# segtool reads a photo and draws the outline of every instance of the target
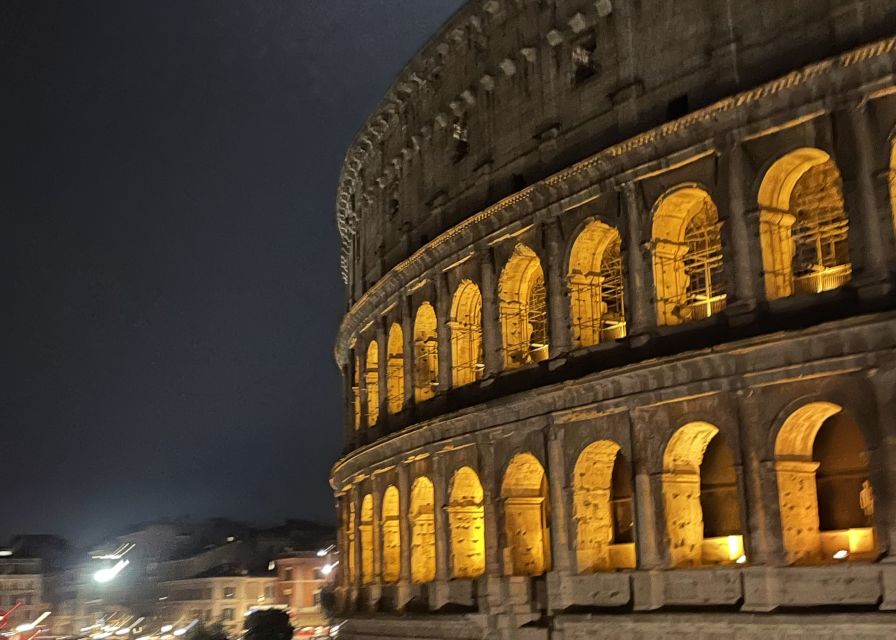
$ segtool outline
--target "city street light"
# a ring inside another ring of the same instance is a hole
[[[119,561],[111,567],[107,567],[96,571],[93,576],[94,580],[99,583],[107,583],[113,580],[129,563],[129,561],[124,559]]]

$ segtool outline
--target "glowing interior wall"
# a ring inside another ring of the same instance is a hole
[[[400,576],[401,550],[400,519],[399,494],[398,489],[394,486],[389,486],[384,493],[383,497],[381,526],[382,534],[382,578],[384,583],[392,583],[397,582]]]
[[[547,302],[542,267],[536,254],[527,246],[521,244],[516,246],[499,279],[498,290],[505,369],[513,369],[534,361],[542,361],[548,357]]]
[[[458,578],[474,578],[483,574],[485,569],[485,523],[482,486],[475,471],[469,467],[461,467],[453,476],[449,496],[449,503],[447,508],[449,520],[452,575]]]
[[[371,494],[366,494],[362,500],[360,514],[359,530],[361,549],[361,580],[363,584],[369,584],[373,582],[375,578],[374,563],[374,528],[373,500]]]
[[[453,386],[462,386],[480,379],[484,368],[482,337],[482,297],[479,289],[472,281],[464,280],[459,285],[453,297],[449,325],[451,334],[452,372]]]
[[[416,402],[422,402],[433,397],[438,385],[438,348],[437,321],[435,311],[430,303],[424,302],[419,306],[414,323],[414,393]]]
[[[401,327],[398,323],[393,323],[389,332],[387,344],[388,357],[387,362],[387,378],[386,382],[387,394],[387,405],[390,415],[400,412],[404,405],[404,352],[403,333]]]
[[[436,566],[435,525],[435,507],[434,488],[432,482],[425,476],[420,476],[414,482],[411,492],[409,511],[411,534],[411,571],[413,583],[426,583],[435,579]]]
[[[377,341],[373,340],[368,346],[366,361],[365,384],[367,399],[367,421],[368,427],[374,426],[378,422],[379,408],[379,373],[378,366],[379,358]]]
[[[504,562],[505,572],[514,575],[540,575],[550,570],[550,556],[549,519],[546,476],[540,462],[530,453],[519,453],[512,459],[505,473],[501,488],[506,542],[504,550]]]

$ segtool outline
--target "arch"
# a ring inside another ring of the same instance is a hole
[[[447,509],[449,521],[452,576],[458,578],[476,578],[485,572],[485,544],[484,531],[485,523],[483,498],[484,494],[478,475],[472,468],[465,466],[458,469],[453,476],[449,492],[449,503]]]
[[[717,208],[709,194],[700,187],[689,186],[678,188],[662,196],[655,207],[652,230],[654,273],[657,307],[657,320],[659,325],[674,325],[715,315],[725,308],[726,297],[720,227]]]
[[[482,378],[484,367],[484,359],[482,339],[482,299],[479,287],[469,280],[463,280],[457,288],[453,297],[449,325],[451,332],[452,368],[453,386],[464,386]]]
[[[633,511],[631,481],[631,470],[620,454],[620,445],[608,439],[590,443],[577,458],[573,474],[573,515],[576,522],[576,548],[578,571],[582,573],[628,568],[635,568],[635,547],[633,539]]]
[[[390,414],[400,413],[404,406],[404,349],[403,332],[399,323],[393,323],[388,334],[387,347],[387,374],[386,379],[387,407]]]
[[[548,356],[548,332],[547,301],[542,267],[539,259],[533,250],[522,244],[518,244],[503,269],[498,284],[499,305],[505,369],[513,369],[529,363],[545,360]]]
[[[851,279],[851,266],[848,249],[848,217],[844,207],[839,170],[829,154],[817,148],[799,148],[783,156],[774,162],[764,176],[758,194],[760,213],[760,240],[767,298],[772,300],[800,293],[816,293],[841,287]]]
[[[371,584],[374,580],[374,554],[373,531],[374,522],[373,515],[373,499],[371,494],[366,494],[363,498],[361,503],[359,529],[361,549],[361,580],[362,584]]]
[[[501,495],[503,503],[506,544],[504,551],[504,562],[505,572],[514,575],[540,575],[550,570],[549,510],[546,475],[540,462],[530,453],[519,453],[513,457],[505,472],[501,488]]]
[[[869,559],[876,554],[876,545],[874,530],[874,496],[867,464],[867,447],[859,426],[837,403],[817,401],[805,404],[794,411],[784,420],[775,440],[775,461],[783,543],[788,564],[815,564],[840,559]]]
[[[412,581],[416,583],[426,583],[434,580],[436,571],[435,526],[435,506],[434,485],[427,476],[419,476],[413,483],[411,490],[409,509],[409,516],[411,531],[411,573]]]
[[[362,403],[360,385],[360,371],[361,367],[360,358],[355,354],[352,361],[353,365],[352,383],[353,412],[353,425],[355,432],[361,429],[361,423]]]
[[[663,493],[670,562],[673,567],[688,567],[745,562],[737,481],[732,454],[716,426],[706,422],[691,422],[676,430],[667,444],[663,457]]]
[[[378,366],[379,358],[378,345],[376,340],[372,340],[368,346],[366,360],[365,383],[367,398],[367,418],[368,428],[372,427],[377,423],[379,414],[379,370]]]
[[[616,229],[599,221],[592,221],[580,232],[572,246],[567,277],[570,299],[571,324],[573,344],[578,347],[592,346],[604,341],[624,337],[626,333],[624,306],[624,283],[621,254],[621,237]]]
[[[416,402],[423,402],[433,397],[438,386],[438,350],[437,321],[435,311],[430,302],[423,302],[418,309],[415,317],[414,328],[414,393]]]
[[[356,557],[357,549],[355,525],[355,516],[356,514],[354,502],[348,497],[343,509],[343,529],[345,537],[345,570],[348,584],[353,584],[357,581],[356,568]]]
[[[891,151],[889,171],[889,178],[888,183],[889,187],[891,210],[891,218],[894,229],[896,232],[896,143],[891,142]]]
[[[399,492],[395,485],[391,485],[384,491],[381,518],[382,540],[382,578],[384,583],[394,583],[398,581],[400,576],[401,548]]]

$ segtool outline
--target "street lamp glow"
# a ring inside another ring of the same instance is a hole
[[[119,560],[116,564],[111,567],[100,569],[95,572],[93,576],[94,580],[99,583],[107,583],[111,581],[129,564],[129,560]]]
[[[164,624],[160,629],[160,633],[165,634],[171,632],[173,628],[173,624]]]
[[[338,561],[334,563],[328,563],[324,565],[321,569],[321,573],[326,576],[330,575],[335,567],[340,563]]]

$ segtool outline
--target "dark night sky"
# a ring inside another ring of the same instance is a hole
[[[334,211],[336,181],[344,151],[399,69],[457,7],[461,0],[139,0],[5,0],[0,7],[0,213],[4,280],[0,369],[1,538],[17,532],[56,532],[83,541],[135,522],[161,517],[222,515],[271,521],[290,516],[334,520],[326,475],[339,450],[341,398],[331,344],[343,306]]]

